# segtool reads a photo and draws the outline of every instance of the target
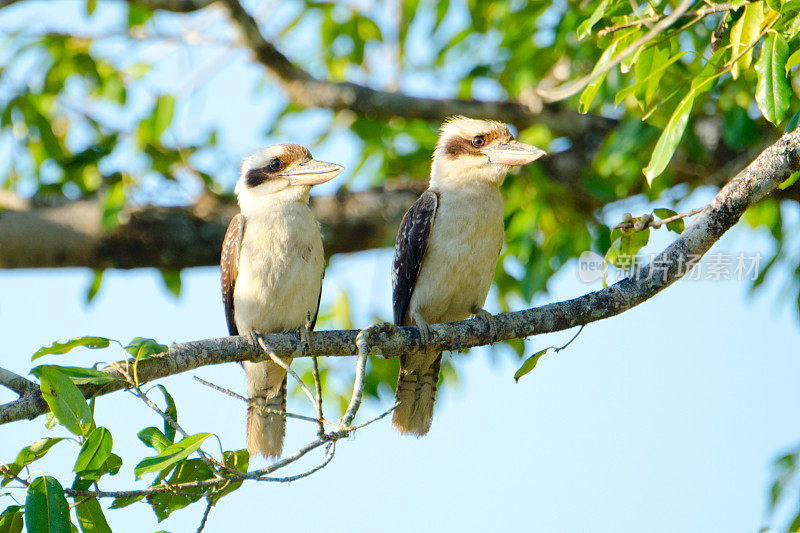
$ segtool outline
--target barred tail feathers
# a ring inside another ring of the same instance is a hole
[[[286,418],[284,414],[286,410],[287,392],[287,377],[285,369],[270,361],[257,363],[244,362],[247,379],[247,390],[249,399],[265,404],[266,409],[274,412],[267,412],[255,406],[249,406],[247,412],[247,447],[251,456],[261,455],[267,458],[276,458],[281,455],[285,434]]]
[[[400,361],[400,373],[398,379],[396,398],[397,406],[393,415],[393,424],[401,433],[422,436],[428,433],[432,421],[435,399],[438,384],[442,353],[433,355],[433,361],[429,364],[420,364],[417,360],[411,361],[409,356],[401,356]],[[429,360],[429,356],[424,357]]]

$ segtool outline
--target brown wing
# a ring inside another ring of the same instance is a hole
[[[234,291],[237,278],[241,247],[245,228],[245,217],[238,213],[231,221],[226,232],[221,255],[221,278],[223,303],[229,332],[231,336],[239,334],[234,317]]]
[[[398,325],[405,325],[411,298],[425,253],[439,201],[437,193],[429,189],[411,206],[404,216],[399,229],[396,241],[392,276],[393,286],[393,300],[394,322]]]

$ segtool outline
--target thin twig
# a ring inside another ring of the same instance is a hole
[[[296,475],[278,478],[263,477],[255,478],[256,481],[269,482],[276,482],[281,483],[292,482],[313,474],[325,467],[331,462],[335,453],[335,446],[336,440],[330,442],[331,446],[326,454],[326,458],[323,462],[307,471]]]
[[[90,500],[95,499],[93,496],[86,496],[86,497],[82,499],[78,502],[76,498],[69,506],[70,509],[74,508]]]
[[[656,229],[671,222],[696,215],[702,212],[706,208],[696,208],[687,212],[656,220],[652,216],[648,214],[638,218],[625,221],[614,226],[613,229],[622,229],[620,230],[635,229],[640,232],[643,228],[651,227]],[[640,227],[636,227],[638,221]]]
[[[0,473],[4,476],[9,477],[21,483],[25,487],[29,487],[29,482],[19,477],[4,464],[0,464]]]
[[[683,14],[680,18],[686,18],[697,17],[699,20],[709,15],[724,12],[732,11],[754,2],[756,0],[748,0],[744,2],[736,4],[727,3],[721,4],[715,4],[709,7],[687,12]],[[614,32],[631,27],[645,25],[649,23],[656,23],[669,16],[665,14],[661,14],[630,21],[613,26],[605,27],[597,32],[597,36],[601,37]]]
[[[207,500],[207,504],[205,509],[200,523],[196,533],[201,533],[205,527],[208,518],[213,504],[212,498],[211,500],[210,496]]]
[[[353,391],[349,404],[340,422],[341,426],[349,426],[355,417],[362,401],[363,391],[365,383],[366,365],[369,349],[368,338],[375,328],[373,325],[360,331],[356,338],[356,345],[358,349],[358,356],[356,364],[356,371],[354,380]],[[379,327],[383,325],[378,324]]]
[[[149,407],[163,418],[163,420],[179,433],[183,438],[187,438],[189,435],[170,415],[160,409],[141,389],[131,378],[131,377],[125,370],[121,371],[131,385],[131,393],[140,399]],[[223,465],[201,449],[198,449],[197,452],[209,468],[214,474],[216,478],[222,478],[217,467]]]
[[[346,432],[353,432],[359,429],[369,425],[385,417],[396,409],[399,403],[397,403],[387,410],[371,419],[364,422],[356,425],[343,428]]]
[[[585,327],[585,325],[581,325],[579,329],[575,334],[567,343],[560,347],[554,348],[554,353],[557,353],[567,348],[581,333]]]
[[[261,337],[258,337],[258,342],[261,347],[274,363],[275,363],[284,369],[287,373],[291,374],[308,398],[312,405],[316,407],[316,401],[310,390],[300,377],[291,367],[275,354],[273,350],[269,348]]]
[[[315,423],[320,422],[317,419],[303,415],[275,410],[267,408],[265,404],[245,397],[233,391],[202,379],[197,376],[193,376],[194,379],[206,386],[242,401],[249,405],[257,408],[265,414],[273,414],[310,422]],[[337,425],[323,419],[322,422],[333,427],[338,427]]]
[[[554,102],[566,99],[582,91],[586,86],[618,65],[642,46],[659,35],[681,17],[691,4],[693,0],[682,0],[675,10],[658,23],[643,36],[628,46],[604,66],[579,79],[551,89],[537,88],[535,93],[545,102]]]
[[[305,331],[307,347],[312,359],[312,372],[315,384],[316,408],[317,419],[319,424],[318,433],[318,437],[323,438],[325,434],[325,428],[323,422],[323,410],[321,381],[317,356],[313,344],[310,312],[308,312],[304,331]]]

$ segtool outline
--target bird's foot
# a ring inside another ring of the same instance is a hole
[[[474,306],[471,310],[476,319],[478,319],[486,323],[490,333],[490,344],[494,344],[496,342],[498,330],[496,318],[491,313],[480,307]]]
[[[427,353],[431,335],[431,329],[429,324],[421,317],[419,313],[415,313],[413,317],[415,323],[418,329],[420,334],[421,344],[421,350]]]
[[[266,345],[264,339],[263,334],[255,330],[251,330],[247,332],[247,336],[250,343],[256,351],[261,352],[266,352]]]
[[[390,337],[398,331],[396,326],[388,322],[378,322],[380,323],[375,323],[361,330],[356,337],[356,345],[360,353],[367,353],[371,344],[373,344],[373,341],[382,336],[385,337]],[[388,358],[385,354],[383,358]]]
[[[309,312],[306,323],[299,329],[300,343],[300,350],[303,355],[309,355],[314,353],[314,348],[312,340],[312,325]]]

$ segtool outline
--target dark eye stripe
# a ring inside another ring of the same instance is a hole
[[[283,169],[285,165],[279,158],[273,158],[263,167],[251,169],[247,173],[245,178],[248,187],[253,188],[274,177],[274,175]]]
[[[245,178],[248,187],[251,188],[257,187],[269,179],[270,179],[271,175],[265,168],[256,168],[248,171]]]

